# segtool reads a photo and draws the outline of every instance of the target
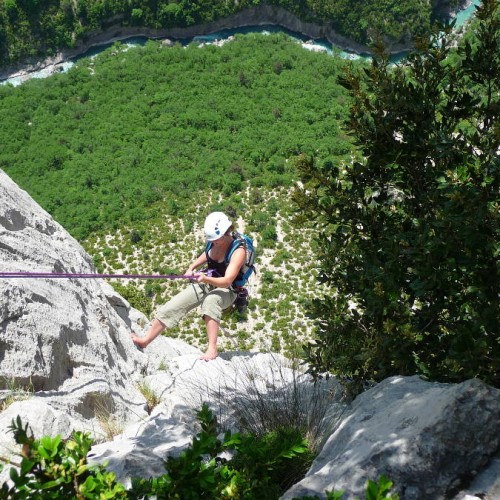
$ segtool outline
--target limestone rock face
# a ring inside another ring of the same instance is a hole
[[[112,288],[101,279],[0,278],[0,389],[11,391],[25,389],[27,393],[0,415],[0,427],[6,429],[15,410],[26,417],[34,428],[47,433],[56,430],[64,435],[69,434],[75,425],[82,426],[99,434],[98,415],[107,414],[124,422],[138,420],[146,415],[145,400],[134,381],[147,360],[130,341],[129,333],[139,320],[145,321],[141,314],[132,310],[126,301],[113,292]],[[0,252],[1,272],[95,273],[90,257],[75,240],[4,173],[0,170]],[[59,421],[56,427],[42,425],[45,421],[49,422],[52,417]],[[47,415],[53,415],[47,420],[40,417],[35,408]]]
[[[363,497],[367,479],[376,480],[382,473],[394,482],[403,500],[410,500],[452,498],[452,494],[458,490],[463,480],[474,476],[485,467],[500,449],[499,423],[500,419],[500,391],[477,380],[470,380],[460,384],[443,384],[426,382],[415,377],[391,377],[357,397],[337,429],[331,436],[304,479],[290,489],[283,499],[317,494],[322,498],[325,490],[344,489],[348,498]]]
[[[133,477],[156,477],[165,473],[164,460],[167,455],[175,455],[190,445],[194,434],[200,430],[195,414],[205,402],[209,405],[223,428],[235,430],[248,429],[262,430],[273,421],[275,425],[290,422],[297,424],[299,418],[308,423],[314,438],[319,446],[324,442],[343,411],[344,405],[339,402],[342,392],[336,379],[319,381],[316,385],[312,384],[310,377],[294,369],[290,361],[280,355],[268,353],[223,353],[213,361],[206,362],[199,359],[200,353],[186,354],[170,358],[172,347],[168,345],[165,338],[159,338],[144,350],[149,357],[149,348],[155,346],[154,359],[168,360],[162,363],[162,369],[144,378],[143,382],[159,401],[148,418],[129,427],[112,441],[94,446],[89,455],[92,462],[108,464],[107,468],[113,471],[121,482],[129,486]]]

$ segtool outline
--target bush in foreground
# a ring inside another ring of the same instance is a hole
[[[89,465],[86,458],[93,442],[87,433],[75,432],[72,439],[63,442],[60,436],[35,439],[27,425],[23,425],[20,416],[10,427],[17,443],[22,445],[22,461],[10,470],[11,485],[4,483],[0,489],[0,499],[24,499],[33,498],[56,499],[60,498],[99,499],[127,498],[134,499],[162,498],[177,499],[261,499],[277,499],[284,491],[281,485],[297,461],[302,465],[313,458],[308,450],[307,442],[293,429],[279,429],[258,438],[250,434],[245,434],[226,432],[222,440],[217,437],[218,429],[216,418],[205,403],[197,415],[202,429],[193,439],[192,444],[177,457],[169,457],[165,463],[166,473],[158,478],[134,479],[130,491],[117,481],[114,473],[108,472],[103,465]],[[379,482],[367,481],[366,500],[397,500],[399,496],[390,496],[392,482],[382,476]],[[343,492],[326,492],[328,500],[341,500]]]

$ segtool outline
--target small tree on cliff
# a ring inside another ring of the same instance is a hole
[[[485,0],[477,12],[478,25],[473,35],[465,39],[455,54],[450,48],[450,30],[417,42],[416,50],[403,65],[392,66],[380,47],[370,68],[360,75],[349,69],[342,82],[353,98],[349,128],[356,139],[363,159],[346,166],[304,157],[297,159],[303,185],[294,195],[304,217],[317,222],[321,281],[330,285],[336,293],[314,301],[309,312],[317,321],[317,341],[306,348],[306,358],[313,372],[330,371],[363,380],[379,380],[395,374],[423,374],[434,380],[459,381],[475,376],[500,386],[499,301],[499,122],[499,0]]]

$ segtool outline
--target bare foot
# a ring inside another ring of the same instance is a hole
[[[199,358],[201,360],[209,361],[215,359],[218,355],[218,353],[216,349],[211,349],[209,348],[204,355]]]
[[[149,343],[146,338],[142,337],[138,337],[133,331],[130,335],[131,338],[134,344],[139,347],[142,348],[146,347]]]

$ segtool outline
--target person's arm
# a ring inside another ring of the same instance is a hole
[[[234,251],[232,255],[224,276],[222,277],[211,277],[204,274],[198,275],[197,282],[201,283],[205,283],[216,287],[227,288],[233,283],[245,262],[246,255],[246,251],[244,247],[239,247]]]
[[[193,261],[185,273],[185,275],[193,275],[195,270],[207,262],[207,259],[205,251],[203,251],[198,258]]]

